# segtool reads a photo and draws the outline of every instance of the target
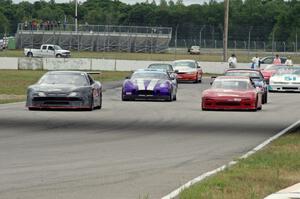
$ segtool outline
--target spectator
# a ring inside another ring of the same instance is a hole
[[[252,58],[251,62],[252,60],[251,69],[255,69],[259,68],[259,63],[260,59],[257,53],[256,56]]]
[[[274,66],[275,65],[281,65],[281,59],[280,59],[278,54],[277,53],[273,61]]]
[[[27,30],[28,28],[28,24],[27,19],[24,24],[24,29]]]
[[[293,63],[290,56],[288,56],[286,61],[285,64],[285,65],[292,66],[293,64]]]
[[[237,64],[237,59],[235,55],[236,54],[232,54],[230,58],[228,60],[229,68],[236,68]]]

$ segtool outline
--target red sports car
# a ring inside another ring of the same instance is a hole
[[[268,65],[265,69],[261,69],[261,73],[263,74],[265,81],[266,79],[267,84],[269,84],[270,77],[274,75],[279,69],[283,69],[288,66],[284,65]]]
[[[249,77],[229,76],[219,76],[214,81],[211,88],[203,91],[202,96],[202,110],[254,110],[254,111],[262,109],[262,94],[261,90],[255,87],[254,83]]]
[[[192,81],[196,83],[198,82],[202,82],[202,78],[203,72],[200,65],[197,61],[193,60],[178,60],[174,62],[173,66],[174,70],[177,70],[177,80],[180,81]]]

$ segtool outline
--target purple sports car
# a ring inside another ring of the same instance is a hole
[[[176,100],[177,88],[177,82],[175,78],[170,76],[168,72],[164,70],[143,69],[145,70],[139,70],[133,73],[132,76],[124,81],[122,91],[122,100],[125,101],[139,99],[160,99],[168,101]]]

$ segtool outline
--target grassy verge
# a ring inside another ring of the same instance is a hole
[[[176,57],[174,53],[138,53],[116,52],[100,52],[82,51],[80,52],[76,51],[72,51],[72,58],[97,58],[114,59],[137,60],[144,60],[167,61],[172,61],[178,59],[193,59],[201,61],[222,61],[222,54],[213,51],[204,53],[200,55],[190,55],[186,53],[176,53]],[[22,50],[5,50],[0,52],[0,57],[24,57]],[[249,56],[244,52],[238,52],[236,53],[239,62],[243,62],[248,63],[254,55],[253,53]],[[294,63],[300,63],[300,56],[292,56],[291,57]],[[258,52],[259,56],[262,57],[270,55],[270,54],[263,52]],[[230,55],[233,52],[229,52]]]
[[[33,84],[38,81],[38,79],[47,71],[41,71],[19,70],[1,70],[0,77],[0,104],[3,103],[8,103],[13,102],[24,101],[26,96],[26,90],[29,85]],[[119,80],[123,79],[131,73],[129,72],[119,72],[107,71],[103,71],[101,75],[94,75],[95,79],[102,81],[100,82]]]
[[[300,182],[300,127],[295,132],[286,135],[271,143],[269,146],[246,159],[241,161],[236,165],[205,180],[201,183],[195,185],[190,188],[183,191],[180,195],[180,199],[241,199],[260,199],[265,197],[270,194],[292,185]]]

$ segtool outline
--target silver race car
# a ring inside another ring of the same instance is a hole
[[[278,71],[270,78],[269,86],[269,90],[270,92],[281,91],[287,91],[300,92],[300,66],[290,66]]]
[[[90,74],[86,72],[72,71],[51,71],[53,72],[48,72],[40,78],[40,80],[35,84],[28,87],[27,94],[27,100],[26,105],[29,110],[44,109],[84,109],[86,110],[101,109],[102,105],[102,86],[100,82],[94,80]]]

